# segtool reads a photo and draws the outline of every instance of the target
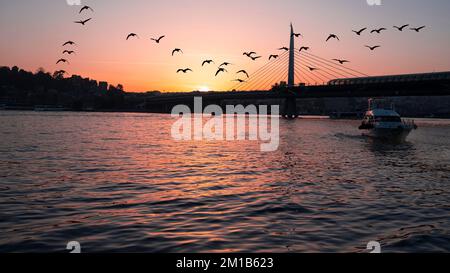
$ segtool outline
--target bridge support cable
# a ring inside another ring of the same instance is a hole
[[[275,83],[279,83],[282,80],[286,81],[286,80],[288,76],[288,70],[287,72],[285,68],[286,68],[284,64],[280,66],[279,66],[278,70],[269,78],[264,81],[263,82],[256,90],[271,90],[273,86]],[[266,88],[268,89],[263,89]]]
[[[269,90],[264,88],[267,88],[267,86],[276,81],[282,79],[283,75],[286,70],[286,66],[284,62],[280,62],[271,72],[266,74],[265,77],[255,84],[250,90],[259,90],[257,91],[264,90]]]
[[[311,58],[308,56],[301,56],[299,61],[300,63],[303,59],[303,63],[309,62],[308,63],[309,65],[314,66],[314,67],[319,69],[330,76],[331,78],[329,79],[354,77],[354,75],[346,73],[344,73],[333,68],[331,68],[327,65],[323,65],[321,62]]]
[[[279,77],[279,75],[284,68],[283,62],[277,62],[279,63],[274,64],[274,66],[270,68],[272,69],[266,71],[265,73],[258,77],[253,79],[246,84],[241,86],[241,90],[259,90],[259,88],[263,88],[261,86],[263,81],[267,80],[267,78],[271,76],[274,77]]]
[[[299,64],[297,65],[298,69],[302,69],[304,70],[300,72],[303,74],[309,74],[313,76],[316,83],[323,83],[327,82],[331,79],[333,79],[336,77],[332,76],[331,78],[328,76],[324,75],[321,70],[316,71],[312,71],[308,69],[306,65],[311,66],[312,68],[313,65],[307,61],[306,62],[303,58],[301,61],[299,56],[297,60],[296,60]]]
[[[250,77],[247,81],[247,82],[237,84],[237,85],[232,88],[235,90],[248,90],[256,87],[261,81],[266,80],[268,76],[272,75],[275,71],[278,71],[280,66],[287,66],[288,55],[289,54],[285,53],[275,60],[270,62],[269,65],[265,65],[264,69],[260,69],[256,72],[250,75]]]
[[[317,72],[312,72],[308,69],[304,67],[299,67],[298,69],[298,73],[301,75],[308,75],[308,78],[313,80],[303,82],[306,84],[312,85],[313,84],[319,84],[323,83],[328,82],[328,80],[319,75]]]
[[[355,70],[343,65],[338,64],[330,60],[325,59],[316,55],[306,52],[305,53],[304,51],[299,53],[302,57],[307,56],[312,59],[316,60],[316,61],[328,66],[332,67],[336,70],[338,70],[348,75],[351,75],[355,77],[367,77],[368,75],[364,73]]]
[[[248,81],[245,83],[239,83],[232,87],[231,90],[241,90],[243,85],[248,85],[248,82],[257,80],[257,78],[260,78],[273,68],[273,66],[280,62],[285,61],[288,59],[288,55],[290,55],[286,52],[281,55],[280,55],[278,59],[270,61],[253,73],[250,74],[249,77]]]

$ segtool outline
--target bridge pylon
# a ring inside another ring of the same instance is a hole
[[[282,115],[283,118],[290,119],[297,118],[298,116],[296,97],[293,93],[291,89],[295,87],[295,43],[294,28],[291,22],[290,29],[290,37],[289,58],[288,77],[286,97],[287,98],[283,99]]]

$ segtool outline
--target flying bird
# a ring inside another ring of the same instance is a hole
[[[68,41],[66,42],[62,45],[63,47],[67,45],[76,45],[76,43],[72,41]]]
[[[231,63],[225,62],[223,63],[218,67],[221,68],[222,66],[226,66],[231,65]]]
[[[91,7],[87,6],[83,6],[80,10],[79,12],[80,14],[85,10],[91,10],[93,13],[94,11]]]
[[[247,82],[245,80],[239,79],[234,79],[236,80],[232,80],[240,83],[242,83]]]
[[[338,40],[339,42],[340,40],[338,36],[334,34],[330,34],[326,40],[327,43],[329,40],[333,38]]]
[[[282,47],[277,50],[280,50],[289,51],[289,48],[285,47]]]
[[[248,73],[244,70],[241,70],[239,71],[235,74],[240,74],[241,73],[246,75],[248,79],[249,77]]]
[[[269,58],[269,62],[272,58],[275,59],[276,59],[280,56],[278,55],[270,55]]]
[[[423,29],[427,27],[426,26],[422,26],[418,28],[411,28],[409,29],[417,32],[419,32]]]
[[[319,69],[318,68],[314,68],[314,67],[307,66],[307,67],[310,71],[314,71]]]
[[[382,47],[378,45],[376,46],[370,46],[366,45],[365,47],[369,48],[372,52],[373,51],[376,49]]]
[[[262,56],[256,56],[254,57],[249,57],[254,61],[255,61],[260,58],[262,58]]]
[[[224,68],[220,67],[217,71],[215,75],[216,76],[221,72],[229,72]]]
[[[405,25],[398,27],[399,26],[395,26],[393,27],[399,30],[399,31],[403,31],[404,29],[405,28],[409,26],[409,24],[405,24]]]
[[[345,63],[349,63],[349,61],[348,60],[334,59],[333,60],[337,62],[338,62],[342,65]]]
[[[251,56],[258,53],[251,51],[253,52],[245,52],[242,54],[250,58],[253,57]]]
[[[69,50],[65,50],[64,49],[63,54],[67,54],[70,55],[75,53],[75,51]]]
[[[388,30],[385,28],[378,28],[380,29],[375,29],[370,32],[371,33],[375,33],[379,34],[383,31]]]
[[[138,35],[134,33],[130,33],[130,35],[129,33],[126,39],[127,40],[128,40],[132,37],[140,38],[139,37]]]
[[[189,68],[185,68],[187,69],[179,69],[178,68],[177,73],[183,72],[184,73],[190,72],[188,71],[192,72],[194,71]]]
[[[80,24],[84,26],[85,24],[91,20],[93,19],[91,18],[85,20],[75,21],[74,23]]]
[[[359,36],[363,33],[361,32],[365,32],[364,31],[368,29],[366,28],[362,28],[364,29],[360,29],[359,31],[352,30],[352,32],[353,32]]]
[[[173,57],[175,53],[183,53],[183,51],[181,49],[177,48],[176,48],[172,51],[172,55]]]
[[[158,45],[162,39],[166,37],[163,35],[163,36],[158,37],[160,38],[154,39],[156,38],[151,38],[151,40],[155,41]]]
[[[204,62],[203,60],[202,67],[206,64],[210,64],[215,62],[212,60],[205,60]]]
[[[290,37],[294,37],[295,36],[297,38],[301,36],[302,37],[304,36],[300,33],[292,33],[292,36]]]
[[[58,64],[62,62],[63,63],[70,63],[65,59],[60,59],[55,63]]]
[[[311,48],[309,47],[304,47],[306,46],[302,47],[299,49],[300,52],[304,50],[307,51]]]

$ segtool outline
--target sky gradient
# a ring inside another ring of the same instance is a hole
[[[0,0],[0,36],[9,38],[0,40],[0,66],[16,66],[33,71],[41,67],[50,72],[65,68],[69,73],[106,81],[114,85],[122,83],[127,91],[189,91],[202,89],[227,90],[232,86],[231,80],[237,77],[232,73],[217,78],[213,77],[218,65],[201,68],[201,62],[205,59],[213,59],[219,64],[227,60],[235,65],[232,70],[245,69],[251,73],[264,65],[269,55],[277,53],[276,48],[289,45],[289,22],[293,23],[296,31],[303,34],[304,38],[297,40],[297,47],[304,45],[312,47],[311,53],[328,59],[339,58],[351,60],[350,67],[370,75],[417,73],[450,70],[450,0],[384,0],[382,6],[369,6],[365,0],[245,0],[218,1],[214,0],[97,0],[81,1],[95,9],[94,13],[88,12],[78,15],[79,6],[68,6],[65,0]],[[56,61],[62,57],[62,44],[69,39],[78,43],[75,49],[78,55],[69,57],[70,65],[55,65]],[[385,27],[389,30],[381,35],[366,34],[360,37],[350,32],[364,27],[372,28]],[[424,32],[418,33],[409,30],[402,33],[393,30],[391,26],[405,24],[416,26],[428,25]],[[265,58],[254,63],[241,54],[250,50],[256,51]],[[335,33],[340,36],[341,42],[324,43],[329,33]],[[90,17],[94,19],[84,27],[74,24],[73,21]],[[176,74],[176,69],[191,67],[195,73],[186,75]],[[371,53],[363,46],[367,44],[371,45],[380,44],[383,48]],[[182,48],[185,54],[172,57],[171,52],[174,47]],[[124,40],[129,32],[140,34],[140,39]],[[150,38],[167,35],[160,45],[156,45]]]

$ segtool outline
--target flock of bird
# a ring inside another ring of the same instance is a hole
[[[419,32],[427,26],[416,27],[418,28],[412,27],[408,24],[400,26],[393,26],[393,28],[401,32],[403,32],[408,26],[411,31]],[[215,75],[216,77],[223,73],[228,73],[227,67],[234,64],[228,62],[224,62],[218,66]],[[68,41],[63,44],[64,50],[61,54],[68,55],[77,54],[74,50],[67,49],[66,46],[73,46],[77,44],[72,41]],[[264,56],[259,55],[254,51],[249,51],[242,54],[253,61],[256,61]],[[327,43],[332,39],[340,41],[339,35],[331,33],[327,37],[325,41]],[[370,34],[380,34],[384,31],[387,31],[387,28],[384,27],[376,29],[371,29]],[[126,37],[126,41],[133,39],[140,39],[139,35],[135,33],[129,33]],[[151,38],[149,39],[159,45],[166,36],[163,35],[155,38]],[[180,68],[175,72],[185,74],[189,72],[194,72],[194,70],[190,68]],[[89,6],[84,6],[80,9],[79,14],[89,11],[94,13],[94,10]],[[366,27],[358,30],[351,30],[358,36],[360,36],[369,29]],[[174,48],[171,53],[172,57],[178,54],[184,54],[183,50],[179,48]],[[247,79],[251,77],[246,70],[242,69],[236,72],[236,75],[245,75]],[[74,21],[75,24],[79,24],[84,26],[93,18],[87,18],[89,19]],[[201,67],[207,65],[216,64],[213,60],[209,59],[203,61]],[[371,45],[365,45],[371,52],[381,47],[381,45],[369,46]],[[351,61],[342,59],[332,59],[342,65]],[[299,50],[299,52],[311,50],[310,46],[302,46]],[[68,60],[64,58],[60,58],[56,64],[65,63],[69,64]],[[268,60],[276,59],[281,55],[275,54],[271,54],[268,58]],[[296,38],[303,37],[302,33],[293,33],[292,37]],[[277,50],[286,52],[291,49],[287,47],[281,47]],[[310,66],[305,66],[312,72],[320,69]],[[238,78],[232,81],[243,83],[247,81],[240,78]],[[55,73],[63,75],[67,72],[64,70],[60,70]]]

